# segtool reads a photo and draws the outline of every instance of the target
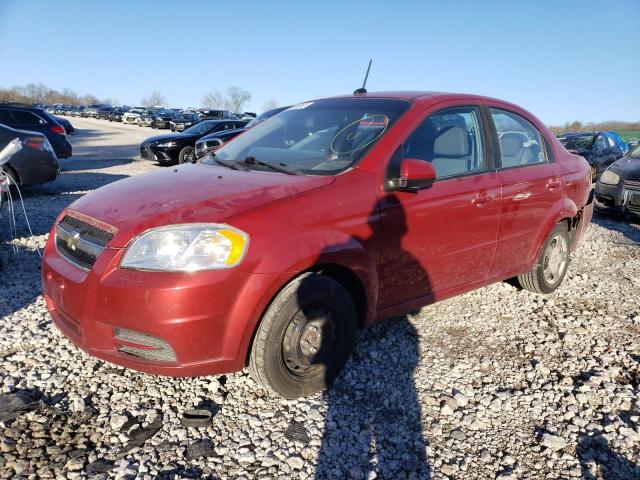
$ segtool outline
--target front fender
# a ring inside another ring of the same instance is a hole
[[[367,323],[373,318],[377,302],[377,287],[378,277],[375,260],[369,252],[376,251],[363,239],[340,232],[327,230],[313,230],[279,243],[277,248],[271,249],[269,255],[264,255],[255,268],[254,282],[246,285],[240,298],[251,298],[254,291],[263,291],[261,298],[252,305],[252,312],[237,312],[239,317],[251,319],[245,324],[241,337],[237,343],[238,350],[234,357],[238,359],[246,358],[256,328],[263,314],[275,296],[294,278],[304,272],[323,265],[336,265],[348,269],[355,274],[360,281],[366,294],[367,308]],[[237,308],[242,311],[243,306]]]

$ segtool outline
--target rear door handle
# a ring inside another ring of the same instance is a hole
[[[470,202],[478,207],[479,207],[493,200],[493,196],[489,195],[485,195],[477,194]]]
[[[560,187],[561,186],[561,182],[558,180],[549,180],[546,186],[549,190],[552,190]]]

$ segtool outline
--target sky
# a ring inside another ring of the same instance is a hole
[[[163,93],[170,107],[200,106],[205,93],[235,85],[250,91],[253,100],[244,109],[259,112],[272,97],[282,106],[321,97],[349,93],[361,85],[369,58],[374,59],[367,86],[368,91],[403,90],[432,90],[481,94],[511,101],[531,111],[547,124],[559,125],[567,121],[640,120],[640,0],[592,1],[405,1],[252,1],[72,1],[0,0],[0,88],[39,82],[56,89],[70,88],[78,93],[116,99],[123,104],[134,105],[155,90]]]

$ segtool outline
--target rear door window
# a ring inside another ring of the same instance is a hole
[[[487,164],[483,141],[483,137],[479,111],[477,107],[458,107],[442,110],[431,115],[418,126],[404,143],[404,156],[430,162],[435,169],[437,178],[446,178],[486,170]]]
[[[9,110],[4,109],[0,109],[0,123],[6,125],[14,125],[15,121],[12,116]]]
[[[501,164],[503,168],[508,168],[533,164],[547,163],[547,161],[541,135],[537,128],[522,116],[508,111],[494,108],[490,108],[491,116],[495,126],[499,142],[501,158]]]
[[[27,111],[19,110],[13,110],[12,113],[13,116],[16,120],[16,125],[23,126],[29,126],[40,125],[46,123],[41,118],[31,112]]]

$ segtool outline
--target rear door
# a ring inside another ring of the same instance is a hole
[[[562,182],[550,148],[539,131],[530,120],[517,113],[496,107],[489,106],[489,112],[499,153],[499,176],[502,187],[501,211],[496,252],[491,270],[494,275],[510,274],[523,271],[535,255],[537,237],[554,204],[562,201],[564,195]]]
[[[411,158],[430,162],[436,170],[437,179],[431,187],[415,192],[383,192],[379,200],[382,234],[379,268],[379,307],[386,308],[409,302],[424,304],[486,277],[493,259],[500,214],[500,182],[488,153],[481,108],[475,104],[441,109],[424,117],[416,128],[409,132],[388,166],[387,178],[398,178],[399,172],[388,173],[401,163],[402,158]]]

